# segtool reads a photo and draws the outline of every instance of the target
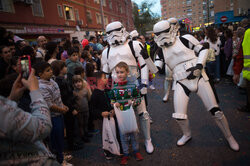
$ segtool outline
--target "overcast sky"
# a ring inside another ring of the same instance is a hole
[[[161,17],[161,9],[160,0],[147,0],[147,2],[155,2],[155,3],[152,9],[152,12],[159,14]],[[145,0],[131,0],[134,2],[138,4],[139,6],[141,3],[142,2]]]

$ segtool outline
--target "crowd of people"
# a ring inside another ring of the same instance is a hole
[[[249,80],[243,77],[244,67],[247,71],[247,59],[244,55],[243,47],[244,45],[245,55],[248,55],[246,51],[250,48],[247,44],[249,39],[248,35],[245,35],[245,31],[249,29],[250,25],[248,19],[244,19],[238,24],[224,26],[218,27],[220,28],[209,27],[202,31],[196,32],[193,34],[200,42],[205,47],[209,49],[209,51],[206,66],[206,71],[210,78],[210,83],[212,84],[220,82],[221,78],[225,78],[235,83],[241,88],[246,89],[247,96],[249,96]],[[237,109],[241,111],[248,112],[250,108],[249,101],[249,97],[248,97],[246,105]],[[244,37],[246,42],[243,44]]]
[[[106,89],[110,89],[113,81],[106,78],[106,74],[102,72],[102,53],[104,49],[109,47],[103,36],[91,36],[87,39],[81,41],[63,38],[60,42],[49,41],[44,35],[37,38],[37,45],[30,45],[27,41],[21,39],[15,42],[13,33],[8,31],[4,28],[0,27],[0,116],[1,120],[0,139],[0,152],[1,156],[0,165],[28,165],[34,163],[41,165],[71,165],[67,162],[73,157],[65,153],[66,148],[70,151],[78,150],[83,148],[83,142],[87,143],[91,141],[91,137],[100,130],[96,122],[108,117],[115,115],[113,107],[125,108],[124,103],[111,103],[111,98],[105,95]],[[250,45],[243,43],[246,37],[245,31],[250,29],[248,20],[244,19],[241,23],[236,26],[221,27],[219,28],[210,27],[201,32],[192,33],[205,48],[209,49],[206,65],[206,71],[212,85],[221,81],[222,77],[227,77],[240,86],[247,89],[247,104],[238,110],[250,112],[249,80],[244,79],[244,54],[244,49]],[[130,137],[135,156],[138,161],[143,159],[139,151],[135,133],[131,133],[127,135],[120,134],[118,129],[117,138],[121,146],[121,153],[125,155],[122,159],[121,164],[127,164],[128,154],[128,137]],[[138,35],[128,40],[136,40],[143,44],[148,50],[148,55],[154,60],[159,50],[153,39],[146,38],[142,35]],[[118,64],[115,69],[122,82],[125,82],[130,69],[124,64]],[[28,62],[30,66],[28,68],[29,76],[24,78],[21,60],[24,56],[28,57]],[[154,90],[153,81],[153,74],[149,73],[150,83],[150,88]],[[103,150],[107,159],[112,158],[112,154],[105,150]],[[135,108],[136,104],[130,102]],[[64,140],[66,134],[66,146]],[[76,135],[82,140],[76,139]],[[183,31],[178,35],[183,35]]]

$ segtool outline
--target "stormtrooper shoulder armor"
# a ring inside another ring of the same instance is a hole
[[[143,47],[143,44],[141,42],[137,41],[132,41],[133,43],[133,47],[135,51],[135,55],[137,58],[139,54],[140,56],[140,52]]]
[[[199,45],[200,44],[198,40],[193,36],[189,34],[186,34],[180,37],[184,38],[194,45]]]

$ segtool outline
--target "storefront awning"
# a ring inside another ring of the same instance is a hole
[[[241,16],[235,17],[234,16],[234,11],[225,11],[223,12],[219,12],[215,14],[215,24],[220,24],[234,22],[239,22],[244,18],[246,18]]]

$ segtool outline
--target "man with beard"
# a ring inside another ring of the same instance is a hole
[[[46,51],[45,47],[46,49],[47,40],[45,36],[39,36],[37,39],[38,48],[36,54],[36,58],[39,58],[44,59]]]

